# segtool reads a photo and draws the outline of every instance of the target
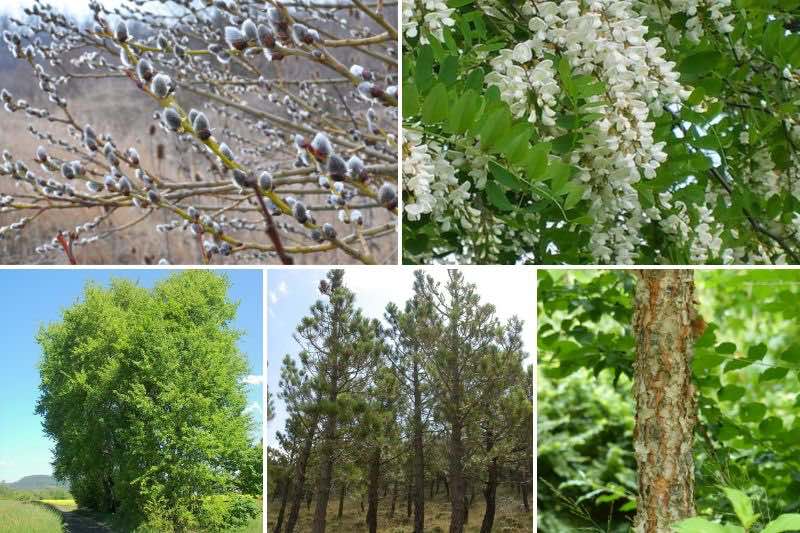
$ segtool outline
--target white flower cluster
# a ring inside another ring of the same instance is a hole
[[[433,220],[439,224],[442,231],[449,231],[455,219],[464,230],[471,230],[481,212],[467,204],[470,199],[470,182],[459,183],[455,175],[456,170],[446,156],[447,150],[434,141],[425,142],[421,133],[410,129],[403,129],[403,187],[408,194],[404,207],[408,220],[419,220],[423,214],[430,214]]]
[[[688,38],[691,42],[698,43],[705,34],[704,24],[708,26],[713,26],[719,32],[723,34],[731,33],[734,29],[732,24],[735,16],[730,10],[732,0],[672,0],[668,3],[661,0],[643,0],[642,5],[642,12],[655,20],[659,20],[665,23],[668,31],[669,40],[676,43],[683,37]],[[677,30],[667,23],[674,14],[683,14],[687,16],[684,32]]]
[[[443,28],[452,26],[456,23],[452,17],[453,8],[448,7],[444,0],[425,0],[421,1],[422,11],[418,11],[418,3],[414,0],[402,0],[402,13],[403,33],[409,38],[419,37],[420,43],[427,44],[428,40],[424,33],[420,31],[420,25],[440,41],[444,41]]]
[[[555,79],[555,73],[552,61],[548,59],[533,60],[533,41],[519,43],[513,50],[509,49],[501,50],[498,55],[489,62],[493,70],[484,78],[488,85],[498,87],[502,98],[509,106],[514,117],[518,118],[527,115],[530,123],[537,123],[536,107],[528,100],[531,91],[536,98],[536,103],[541,112],[539,118],[544,126],[554,126],[556,113],[554,109],[557,104],[556,99],[561,90]]]
[[[588,185],[587,197],[591,199],[590,214],[595,219],[590,246],[595,257],[602,262],[633,263],[641,227],[649,219],[642,210],[634,184],[642,178],[654,178],[657,169],[666,158],[663,142],[655,143],[653,136],[655,123],[649,120],[650,114],[660,115],[664,105],[686,99],[690,93],[680,85],[674,62],[664,60],[665,51],[657,38],[645,39],[648,29],[643,23],[645,18],[635,13],[630,0],[567,0],[560,2],[534,0],[524,6],[523,13],[529,17],[530,39],[509,51],[502,51],[492,65],[495,71],[486,78],[499,86],[507,101],[526,100],[519,97],[526,70],[514,60],[544,56],[545,50],[558,50],[566,57],[575,75],[590,75],[605,83],[605,93],[592,97],[593,110],[603,114],[585,137],[582,145],[573,151],[571,163],[581,169],[579,178]],[[553,78],[552,63],[539,61],[531,69],[544,64],[539,91],[534,88],[542,110],[542,123],[549,115],[559,91],[549,88]],[[519,113],[521,104],[511,108]]]

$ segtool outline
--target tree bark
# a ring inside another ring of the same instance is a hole
[[[424,462],[423,431],[420,382],[419,369],[419,362],[415,353],[412,370],[412,378],[414,402],[414,429],[413,444],[414,452],[413,457],[414,479],[414,533],[424,533]]]
[[[290,490],[291,480],[287,479],[284,479],[281,485],[281,489],[280,494],[281,502],[274,529],[273,528],[273,533],[281,533]]]
[[[393,484],[393,489],[391,501],[390,514],[390,518],[393,518],[395,513],[397,496],[398,494],[398,484],[396,479]]]
[[[637,280],[633,326],[636,344],[636,359],[634,363],[634,396],[636,405],[634,436],[634,449],[637,465],[639,494],[634,526],[634,533],[671,533],[671,524],[695,515],[694,498],[694,465],[692,452],[693,434],[697,416],[696,391],[692,381],[692,366],[693,347],[699,318],[694,309],[693,270],[642,270],[637,272]]]
[[[326,418],[323,436],[323,441],[320,447],[320,472],[316,494],[316,500],[314,516],[312,526],[312,533],[324,533],[326,528],[326,517],[328,501],[329,501],[333,466],[333,448],[336,437],[337,414],[334,410]],[[335,387],[331,394],[331,401],[336,402],[336,391]]]
[[[485,510],[480,531],[480,533],[491,533],[495,516],[496,506],[496,493],[498,478],[498,459],[495,455],[491,460],[487,468],[488,472],[486,485],[484,489],[485,506]],[[494,444],[490,435],[487,439],[487,447],[490,452]]]
[[[314,416],[309,424],[309,430],[298,458],[295,466],[294,479],[294,487],[291,492],[291,505],[285,531],[285,533],[293,533],[295,527],[299,516],[300,507],[302,503],[305,492],[305,487],[306,469],[311,452],[318,422],[317,416]]]
[[[522,501],[526,513],[530,513],[530,507],[528,489],[528,482],[527,468],[521,474],[521,481],[520,488]]]
[[[380,458],[381,456],[380,447],[376,447],[372,453],[370,459],[368,473],[368,506],[366,519],[369,533],[377,533],[377,510],[379,498],[380,468]]]
[[[465,483],[463,473],[463,467],[464,447],[462,437],[463,428],[461,418],[456,414],[451,423],[451,433],[449,455],[450,497],[451,505],[451,517],[449,533],[463,533],[464,527],[466,521],[465,488]]]
[[[341,482],[340,486],[339,497],[339,503],[337,517],[338,520],[341,520],[343,513],[343,509],[345,493],[345,484]]]

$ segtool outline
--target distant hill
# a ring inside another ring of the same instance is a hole
[[[11,483],[7,483],[4,485],[16,490],[36,490],[48,488],[68,488],[67,485],[58,481],[53,477],[49,475],[33,475],[29,476],[26,476],[15,482]]]

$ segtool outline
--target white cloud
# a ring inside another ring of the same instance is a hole
[[[264,375],[253,375],[251,374],[242,379],[242,383],[250,385],[262,385],[264,382]]]
[[[244,409],[243,414],[253,415],[257,418],[260,418],[262,411],[261,405],[257,402],[253,401]]]

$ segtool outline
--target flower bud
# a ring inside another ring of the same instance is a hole
[[[190,206],[187,210],[187,213],[191,220],[197,221],[199,217],[199,212],[194,206]]]
[[[293,216],[299,223],[303,224],[308,221],[308,214],[307,210],[302,202],[296,201],[293,206]]]
[[[118,188],[121,193],[125,195],[130,195],[132,188],[131,182],[129,180],[126,176],[122,176],[118,183]]]
[[[64,178],[70,180],[75,178],[76,176],[72,166],[68,163],[64,163],[61,167],[61,173]]]
[[[317,160],[324,162],[328,159],[333,150],[332,146],[326,134],[322,132],[318,132],[312,140],[309,149]]]
[[[137,74],[142,81],[149,83],[152,79],[154,74],[154,70],[152,65],[148,59],[142,58],[137,65]]]
[[[354,210],[352,212],[351,210],[350,218],[352,222],[358,225],[363,225],[363,216],[360,210]]]
[[[210,125],[208,120],[204,113],[200,112],[196,112],[196,115],[192,121],[194,129],[200,139],[204,141],[211,137]]]
[[[353,155],[348,159],[347,164],[348,172],[351,178],[355,179],[362,180],[366,179],[366,170],[363,161],[357,156]]]
[[[134,147],[130,147],[127,151],[127,158],[131,165],[135,167],[140,164],[140,159],[138,151]]]
[[[383,184],[380,188],[378,192],[378,199],[380,203],[389,209],[394,209],[397,205],[397,196],[396,191],[393,185],[387,182]]]
[[[273,33],[267,26],[262,24],[258,26],[257,31],[258,41],[262,47],[269,49],[274,49],[276,44],[275,38]]]
[[[127,41],[129,37],[128,28],[124,21],[120,20],[116,25],[114,34],[116,40],[123,43]]]
[[[153,79],[151,85],[151,90],[157,97],[162,99],[167,97],[172,90],[172,79],[167,75],[159,72]]]
[[[112,175],[106,175],[104,178],[104,186],[107,191],[112,192],[116,192],[118,189],[117,183]]]
[[[259,179],[259,186],[262,191],[268,192],[273,190],[273,180],[272,176],[269,172],[265,171],[260,174]]]
[[[347,165],[343,158],[334,153],[330,158],[328,162],[328,171],[332,180],[337,181],[343,181],[348,173]]]
[[[182,120],[178,112],[174,108],[170,107],[165,109],[163,113],[163,117],[165,122],[169,129],[173,131],[177,131],[181,128]]]
[[[221,143],[219,146],[219,150],[222,155],[226,158],[230,160],[234,160],[234,155],[232,151],[228,146],[226,143]]]
[[[46,149],[42,146],[38,146],[36,150],[35,157],[37,162],[41,163],[45,163],[48,159],[48,155]]]
[[[252,178],[247,173],[242,170],[237,168],[233,170],[233,180],[235,184],[242,188],[250,187],[254,185]]]
[[[161,199],[159,194],[157,190],[153,188],[148,191],[147,197],[148,195],[148,199],[153,205],[157,205],[160,204]]]
[[[247,46],[247,40],[240,30],[238,28],[231,26],[227,26],[224,31],[225,40],[229,47],[235,49],[240,50],[244,50]]]
[[[325,223],[322,227],[322,232],[325,238],[329,240],[335,240],[337,236],[336,230],[333,225],[329,223]]]
[[[258,41],[258,33],[256,25],[251,19],[246,19],[241,26],[241,31],[247,41]]]

